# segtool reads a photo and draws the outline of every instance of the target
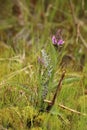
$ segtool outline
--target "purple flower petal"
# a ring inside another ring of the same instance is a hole
[[[57,43],[56,37],[53,35],[52,37],[52,41],[55,46]]]
[[[57,45],[61,45],[65,43],[64,42],[61,38],[57,43]]]

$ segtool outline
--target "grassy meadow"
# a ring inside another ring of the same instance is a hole
[[[47,0],[5,0],[3,3],[3,0],[0,0],[0,130],[87,130],[87,67],[87,1],[85,0]],[[60,37],[64,42],[62,45],[58,44]],[[53,43],[52,38],[54,35],[56,39],[56,45]],[[61,33],[57,35],[57,30],[61,30]]]

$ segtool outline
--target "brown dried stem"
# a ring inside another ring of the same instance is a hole
[[[82,113],[78,111],[65,106],[61,104],[58,104],[59,108],[60,106],[61,108],[71,112],[79,115],[87,116],[86,113]],[[49,104],[52,104],[52,101],[46,100],[43,101],[47,103]]]
[[[59,104],[59,108],[60,106],[61,108],[69,111],[76,114],[86,116],[86,114],[84,113],[82,113],[73,109],[67,107],[61,104]]]
[[[47,112],[49,112],[53,106],[55,102],[57,96],[60,92],[62,87],[62,82],[64,78],[65,74],[65,71],[64,71],[61,76],[61,77],[57,86],[57,88],[54,95],[52,100],[48,105],[46,109]],[[45,101],[46,101],[46,100],[45,99]]]

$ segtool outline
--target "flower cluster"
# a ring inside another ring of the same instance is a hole
[[[54,34],[52,37],[52,43],[55,45],[62,45],[64,43],[63,39],[61,39],[57,40]]]
[[[64,40],[62,39],[61,30],[59,29],[56,34],[52,36],[52,42],[53,44],[58,46],[64,44]]]

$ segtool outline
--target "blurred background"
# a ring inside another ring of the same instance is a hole
[[[0,130],[48,130],[86,130],[87,128],[87,91],[87,0],[0,0]],[[46,108],[47,104],[41,102],[41,96],[47,96],[46,98],[49,102],[53,97],[57,86],[62,74],[65,69],[66,73],[63,81],[62,88],[60,94],[56,98],[56,100],[52,110],[48,113],[45,111],[39,112],[42,106]],[[61,46],[54,46],[52,42],[52,36],[55,35],[58,29],[62,30],[62,37],[65,43]]]
[[[33,44],[34,43],[40,49],[44,45],[40,43],[40,45],[37,43],[42,39],[44,43],[51,38],[54,33],[60,28],[63,30],[66,51],[67,51],[63,60],[66,59],[71,62],[74,62],[78,67],[75,66],[74,69],[80,70],[83,69],[84,63],[86,58],[87,40],[86,34],[87,28],[86,26],[87,22],[87,1],[85,0],[76,0],[78,1],[72,0],[62,0],[64,1],[58,0],[54,0],[56,1],[50,0],[20,0],[15,0],[9,1],[11,0],[5,0],[3,3],[3,0],[0,0],[0,46],[8,47],[10,46],[15,52],[19,52],[23,47],[22,40],[26,41],[25,46],[26,46],[30,48]],[[0,47],[1,51],[3,47]]]

